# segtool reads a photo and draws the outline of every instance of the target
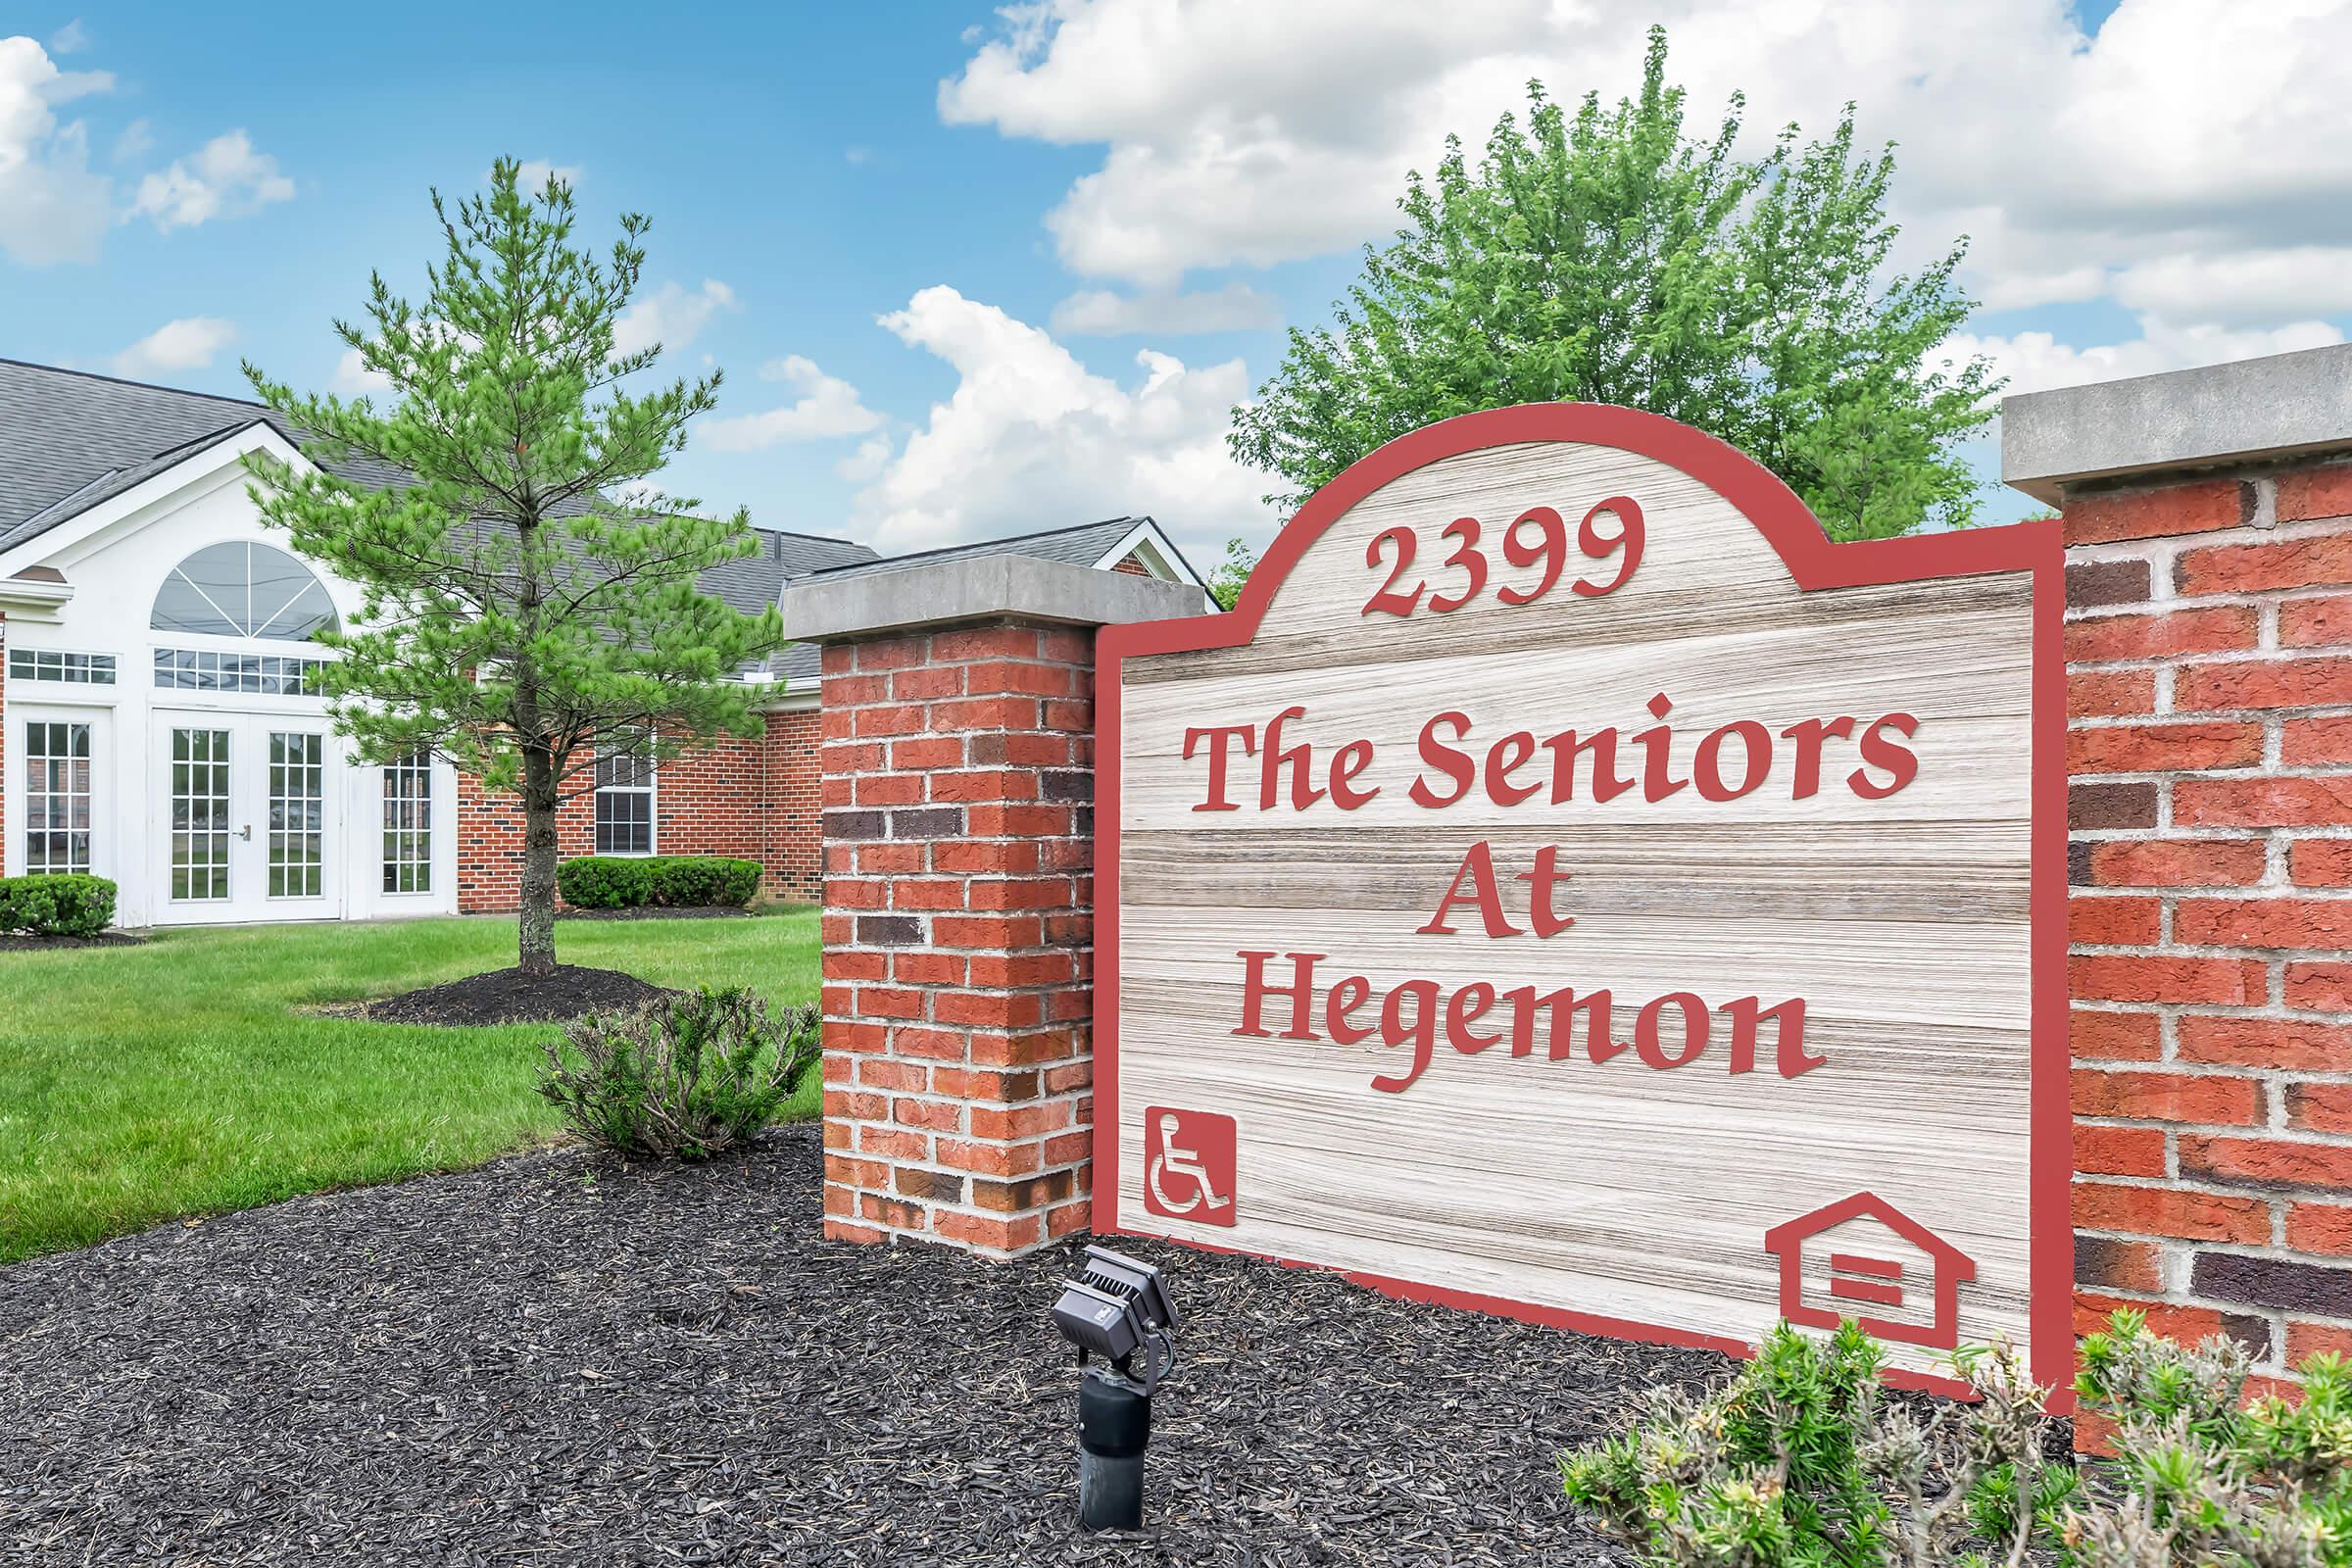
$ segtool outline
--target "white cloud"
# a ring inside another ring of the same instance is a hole
[[[334,395],[346,398],[382,396],[393,390],[390,378],[367,367],[359,350],[355,348],[346,348],[338,359],[336,368],[330,378],[329,389]]]
[[[575,165],[559,165],[547,160],[526,160],[521,162],[518,171],[518,185],[524,193],[536,193],[544,188],[551,176],[561,180],[568,186],[577,186],[583,167]],[[485,187],[491,184],[491,171],[484,171],[478,182]]]
[[[1131,389],[1090,372],[1048,333],[948,287],[932,286],[880,321],[902,341],[935,355],[957,371],[957,387],[855,502],[859,533],[888,554],[1132,513],[1152,513],[1180,530],[1180,541],[1205,545],[1241,531],[1261,532],[1271,519],[1256,498],[1266,487],[1260,476],[1234,464],[1223,445],[1230,409],[1249,395],[1248,373],[1239,360],[1197,368],[1150,349],[1136,355],[1144,379]]]
[[[1280,323],[1282,308],[1274,298],[1237,280],[1213,292],[1150,291],[1128,295],[1105,290],[1078,292],[1056,304],[1050,323],[1057,335],[1114,336],[1143,333],[1181,334],[1270,328]]]
[[[838,461],[834,466],[836,474],[845,481],[861,484],[876,478],[887,466],[894,453],[893,443],[887,434],[875,434],[860,442],[853,454]]]
[[[2008,378],[2004,396],[2220,364],[2237,360],[2344,342],[2344,332],[2324,321],[2308,320],[2278,327],[2236,330],[2211,324],[2177,325],[2150,315],[2140,318],[2140,338],[2082,349],[2060,342],[2048,331],[2026,331],[2000,336],[1958,335],[1943,344],[1936,357],[1962,361],[1981,353],[1991,360],[1996,372]]]
[[[149,122],[144,118],[134,120],[118,134],[110,155],[113,162],[122,163],[138,159],[154,149],[155,143]]]
[[[877,157],[873,148],[862,145],[851,145],[844,149],[844,160],[853,167],[863,166],[872,162]]]
[[[1980,0],[1966,8],[1879,0],[1663,0],[1651,4],[1565,5],[1546,0],[1456,0],[1444,6],[1365,7],[1357,0],[1035,0],[1010,6],[938,96],[942,119],[1057,144],[1102,146],[1101,167],[1077,179],[1046,220],[1062,261],[1080,273],[1164,287],[1194,268],[1277,262],[1337,251],[1388,234],[1405,170],[1433,165],[1449,130],[1474,147],[1534,75],[1570,103],[1590,87],[1612,99],[1636,86],[1643,29],[1654,20],[1670,28],[1673,76],[1690,89],[1690,126],[1704,131],[1734,89],[1745,90],[1756,143],[1790,119],[1826,134],[1844,101],[1859,101],[1863,138],[1900,142],[1894,203],[1912,257],[1961,231],[1974,235],[1969,283],[2004,308],[2098,296],[2108,273],[2183,250],[2211,262],[2252,251],[2352,244],[2352,161],[2343,157],[2343,106],[2352,100],[2352,4],[2323,0],[2233,6],[2220,26],[2210,0],[2127,0],[2087,38],[2067,0]]]
[[[624,356],[659,344],[667,351],[677,351],[690,343],[720,310],[735,310],[738,302],[730,286],[716,279],[705,279],[699,290],[690,292],[674,281],[665,282],[655,294],[640,298],[627,309],[615,322],[614,354]]]
[[[823,372],[815,363],[800,355],[762,364],[759,372],[761,379],[786,383],[799,395],[793,403],[744,416],[707,417],[698,422],[694,433],[713,450],[735,452],[759,450],[789,442],[837,438],[874,430],[883,423],[883,416],[864,407],[854,385]]]
[[[113,87],[107,73],[61,73],[40,44],[25,36],[0,38],[0,250],[25,266],[94,260],[111,216],[111,182],[89,171],[87,133],[80,122],[59,123],[56,106]]]
[[[2125,307],[2177,319],[2188,318],[2242,323],[2352,314],[2352,245],[2307,245],[2211,256],[2185,254],[2154,258],[2124,270],[2114,280],[2114,297]]]
[[[61,56],[80,52],[89,46],[89,33],[79,19],[74,19],[53,33],[48,41],[48,48],[51,55]]]
[[[139,183],[129,217],[148,216],[160,231],[199,224],[215,219],[247,216],[272,203],[290,200],[295,194],[294,182],[279,172],[275,158],[256,151],[246,131],[238,128],[217,136],[188,158],[174,161],[164,172],[146,174]]]
[[[109,364],[114,374],[135,379],[146,379],[210,367],[219,352],[236,336],[232,322],[219,318],[197,317],[172,320],[112,357]]]

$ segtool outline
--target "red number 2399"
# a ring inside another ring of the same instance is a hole
[[[1507,606],[1524,606],[1544,596],[1557,586],[1568,565],[1568,528],[1560,513],[1538,505],[1523,512],[1504,532],[1501,542],[1502,559],[1513,569],[1539,568],[1532,582],[1497,587],[1494,598]],[[1630,497],[1614,496],[1599,501],[1585,514],[1575,533],[1578,551],[1596,563],[1616,558],[1615,572],[1602,582],[1581,576],[1569,586],[1580,597],[1606,596],[1629,580],[1641,560],[1645,536],[1642,511]],[[1408,616],[1420,609],[1431,584],[1423,577],[1410,575],[1420,543],[1412,526],[1398,523],[1380,532],[1367,547],[1366,565],[1375,569],[1388,565],[1388,577],[1364,604],[1362,612]],[[1443,613],[1463,608],[1487,588],[1491,564],[1481,546],[1481,525],[1475,517],[1460,516],[1440,530],[1439,545],[1451,547],[1439,567],[1459,571],[1462,581],[1427,598],[1429,612]],[[1604,514],[1616,517],[1616,528],[1606,533],[1597,523]]]

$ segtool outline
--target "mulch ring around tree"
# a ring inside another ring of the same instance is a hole
[[[560,920],[613,920],[745,918],[757,917],[761,912],[737,906],[638,906],[624,908],[605,909],[560,909],[556,917]]]
[[[560,964],[551,976],[525,976],[519,968],[501,969],[372,1001],[335,1004],[316,1009],[320,1014],[381,1022],[445,1026],[490,1025],[569,1020],[589,1013],[622,1010],[680,995],[620,971]]]
[[[27,952],[111,947],[125,947],[143,945],[147,939],[143,936],[122,931],[107,931],[90,937],[40,936],[0,934],[0,952]]]
[[[1119,1245],[1166,1267],[1183,1319],[1178,1367],[1156,1400],[1143,1534],[1088,1537],[1075,1530],[1075,1365],[1045,1315],[1077,1245],[1000,1264],[926,1246],[861,1247],[820,1239],[821,1149],[811,1127],[705,1165],[628,1165],[573,1150],[521,1155],[473,1171],[289,1201],[0,1269],[0,1558],[13,1566],[103,1562],[506,1564],[1161,1565],[1624,1564],[1630,1559],[1582,1526],[1564,1503],[1554,1455],[1606,1430],[1653,1385],[1700,1385],[1725,1369],[1715,1355],[1590,1338],[1380,1297],[1330,1274],[1130,1240]]]

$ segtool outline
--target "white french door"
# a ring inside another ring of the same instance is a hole
[[[160,711],[153,741],[158,769],[159,922],[179,923],[322,918],[340,915],[343,879],[337,787],[330,777],[333,755],[324,719],[200,711]]]

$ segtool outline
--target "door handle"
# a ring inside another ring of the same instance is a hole
[[[252,829],[251,824],[245,824],[240,827],[238,835],[241,840],[250,842],[252,835]]]

